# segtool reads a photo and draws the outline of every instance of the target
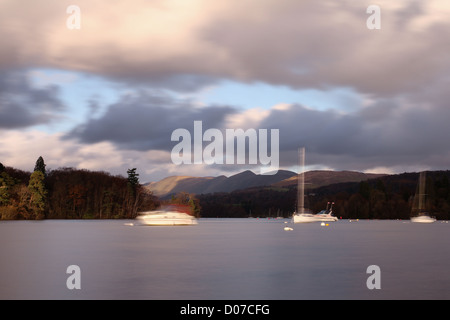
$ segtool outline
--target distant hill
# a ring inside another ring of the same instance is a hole
[[[274,183],[282,181],[292,177],[296,173],[284,170],[279,170],[277,174],[273,175],[258,175],[248,170],[229,177],[224,176],[212,177],[171,176],[157,182],[152,182],[145,185],[155,196],[164,197],[180,192],[185,192],[197,194],[205,194],[219,192],[229,192],[237,190],[260,186],[272,185]]]
[[[342,171],[320,170],[315,170],[313,171],[309,171],[305,173],[305,182],[306,188],[312,189],[337,183],[350,182],[358,182],[381,177],[388,174],[377,174],[365,173],[353,171]],[[273,186],[280,187],[286,187],[298,184],[297,183],[297,175],[296,175],[289,178],[279,182],[273,184]]]
[[[273,175],[258,175],[250,171],[245,171],[229,177],[224,176],[210,177],[171,176],[157,182],[151,182],[145,186],[155,195],[163,198],[175,193],[184,192],[199,194],[205,194],[221,192],[228,192],[255,187],[267,186],[282,187],[288,187],[297,184],[297,173],[285,170],[279,170],[277,174]],[[305,181],[308,187],[314,188],[331,184],[345,182],[358,182],[372,178],[384,176],[383,174],[367,174],[359,172],[347,171],[310,171],[305,173]]]
[[[186,192],[198,194],[199,193],[203,193],[203,190],[207,189],[213,182],[212,180],[218,180],[225,179],[225,176],[215,177],[201,177],[179,176],[171,176],[157,182],[152,182],[145,185],[145,187],[152,191],[154,195],[161,197],[180,192]]]

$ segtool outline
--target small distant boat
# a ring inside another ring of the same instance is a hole
[[[420,223],[433,223],[437,220],[435,217],[431,217],[426,210],[425,196],[426,196],[425,192],[426,176],[425,172],[421,172],[419,176],[418,190],[416,193],[414,200],[412,212],[411,222]]]
[[[188,206],[172,205],[159,210],[153,211],[140,212],[136,218],[136,219],[140,225],[155,226],[179,226],[194,225],[198,224],[197,219],[191,214]]]
[[[294,223],[307,223],[314,222],[333,221],[338,221],[338,217],[332,216],[332,204],[330,209],[328,209],[328,204],[326,210],[323,210],[317,214],[314,214],[310,211],[304,207],[304,172],[305,152],[305,148],[301,148],[299,151],[300,165],[302,171],[298,179],[297,210],[293,215],[293,219]]]

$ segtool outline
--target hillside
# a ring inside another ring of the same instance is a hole
[[[175,193],[184,192],[198,194],[206,194],[220,192],[228,192],[255,187],[269,186],[278,187],[289,187],[297,184],[297,174],[293,172],[280,169],[276,175],[258,175],[250,171],[245,171],[229,177],[222,176],[216,177],[202,177],[174,176],[168,177],[160,181],[147,184],[146,187],[155,195],[163,198]],[[305,172],[305,181],[308,188],[315,188],[336,183],[349,182],[358,182],[373,178],[384,176],[383,174],[367,174],[359,172],[347,171],[335,171],[318,170]]]
[[[305,183],[308,188],[316,188],[333,184],[347,182],[358,182],[379,177],[386,176],[386,174],[377,174],[365,173],[354,171],[342,171],[320,170],[315,170],[313,171],[309,171],[305,173]],[[273,186],[280,187],[287,187],[292,186],[297,184],[297,175],[296,175],[289,178],[279,182],[273,184]]]
[[[267,186],[287,179],[297,174],[290,171],[280,170],[274,175],[258,175],[250,171],[245,171],[229,177],[224,176],[212,177],[200,177],[176,176],[168,177],[162,180],[145,185],[153,194],[163,198],[175,193],[184,192],[196,194],[204,194],[220,192],[227,192],[261,186]]]

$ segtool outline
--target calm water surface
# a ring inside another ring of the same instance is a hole
[[[450,223],[415,224],[404,221],[355,221],[341,220],[324,227],[319,224],[287,224],[295,230],[284,232],[285,220],[249,219],[200,219],[199,225],[186,227],[165,227],[129,226],[134,221],[120,220],[67,221],[63,220],[35,221],[0,221],[0,299],[202,299],[207,300],[228,299],[450,299]],[[66,286],[67,275],[66,270],[69,265],[78,265],[81,270],[81,290],[69,290]],[[381,290],[369,290],[365,284],[369,276],[366,272],[369,265],[378,265],[381,270]]]

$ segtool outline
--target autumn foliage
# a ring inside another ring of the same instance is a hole
[[[114,176],[106,172],[69,168],[61,168],[42,173],[43,163],[39,160],[33,173],[27,172],[9,167],[0,166],[0,219],[101,219],[134,218],[138,211],[155,209],[159,204],[159,200],[138,183],[136,169],[128,170],[133,173],[131,186],[130,179],[122,176]]]

